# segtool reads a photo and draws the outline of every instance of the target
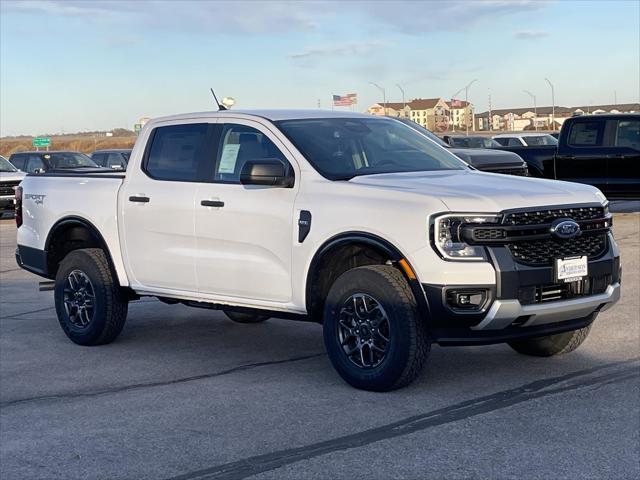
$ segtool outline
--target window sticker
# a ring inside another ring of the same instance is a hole
[[[225,174],[233,174],[235,170],[236,163],[240,146],[239,144],[225,144],[222,153],[218,169],[218,173]]]

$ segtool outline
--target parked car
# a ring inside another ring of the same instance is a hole
[[[451,135],[444,135],[443,140],[451,146],[461,148],[490,148],[502,145],[489,137],[481,136],[473,136]]]
[[[409,126],[418,132],[426,136],[444,148],[445,148],[475,168],[488,172],[524,176],[528,176],[528,167],[524,160],[515,153],[497,150],[485,149],[454,148],[432,132],[420,125],[410,119],[394,117],[390,117],[403,123]]]
[[[557,139],[551,135],[542,133],[535,133],[517,132],[519,133],[500,134],[493,137],[493,139],[499,144],[503,146],[522,146],[526,147],[543,146],[556,146],[558,143]]]
[[[605,197],[595,188],[586,185],[481,172],[470,167],[445,148],[396,120],[349,112],[234,110],[173,116],[148,121],[137,140],[126,173],[74,171],[27,176],[17,191],[17,262],[21,267],[54,281],[54,300],[60,325],[71,341],[83,345],[101,345],[115,340],[124,326],[129,301],[152,295],[166,302],[224,311],[233,321],[259,323],[272,316],[321,322],[328,356],[338,373],[353,387],[384,392],[407,385],[419,375],[434,341],[442,345],[506,343],[522,355],[547,356],[569,353],[583,343],[596,316],[620,299],[620,261]]]
[[[116,170],[126,170],[127,164],[131,153],[131,149],[104,149],[95,151],[91,155],[91,159],[99,166]]]
[[[25,174],[14,167],[8,160],[1,156],[0,157],[0,217],[3,218],[7,216],[13,215],[15,200],[15,190],[23,179]]]
[[[15,153],[10,156],[9,161],[18,169],[28,173],[42,173],[53,170],[76,168],[97,168],[98,166],[86,155],[80,152],[68,151],[31,151]]]
[[[522,146],[501,148],[518,154],[527,162],[531,175],[588,184],[598,187],[610,199],[640,198],[640,114],[603,114],[569,117],[563,124],[557,146],[522,147]]]

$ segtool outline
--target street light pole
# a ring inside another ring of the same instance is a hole
[[[381,91],[383,96],[383,109],[385,116],[386,114],[386,96],[385,89],[377,84],[373,82],[369,82],[369,84],[375,87]]]
[[[538,130],[537,123],[537,105],[536,96],[529,91],[527,90],[523,90],[523,92],[527,94],[533,99],[534,105],[534,126],[536,131]]]
[[[472,84],[476,82],[478,80],[476,79],[475,79],[465,86],[465,118],[466,134],[468,137],[469,128],[469,124],[468,119],[466,114],[470,109],[469,110],[468,95],[468,91]],[[473,117],[472,119],[472,123],[474,121]]]
[[[406,108],[405,95],[405,93],[403,89],[400,85],[401,84],[396,84],[396,85],[399,89],[400,90],[402,95],[403,111],[403,116],[404,114],[404,108]]]
[[[547,82],[551,89],[552,105],[552,116],[551,120],[552,126],[552,130],[555,130],[555,103],[554,86],[550,81],[549,79],[545,77],[545,81]]]

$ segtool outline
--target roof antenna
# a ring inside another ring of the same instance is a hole
[[[227,109],[224,105],[219,102],[217,98],[213,89],[214,88],[210,88],[210,90],[212,94],[219,111],[227,110]]]

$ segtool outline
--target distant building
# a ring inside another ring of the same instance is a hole
[[[535,109],[531,107],[523,108],[501,109],[492,110],[490,117],[488,111],[476,115],[476,126],[478,130],[513,131],[532,130],[536,128],[546,130],[558,130],[566,119],[574,115],[612,113],[640,113],[640,103],[632,103],[630,104],[606,105],[599,105],[572,107],[555,106],[555,109],[550,106],[539,107]]]
[[[368,108],[368,113],[379,116],[405,117],[409,117],[410,108],[407,104],[403,103],[396,103],[390,102],[384,103],[380,102],[382,103],[377,103]]]
[[[474,120],[474,108],[472,104],[468,102],[460,100],[452,100],[454,101],[446,102],[450,112],[449,124],[452,130],[458,129],[459,130],[466,130],[467,125],[471,131],[475,129]]]

